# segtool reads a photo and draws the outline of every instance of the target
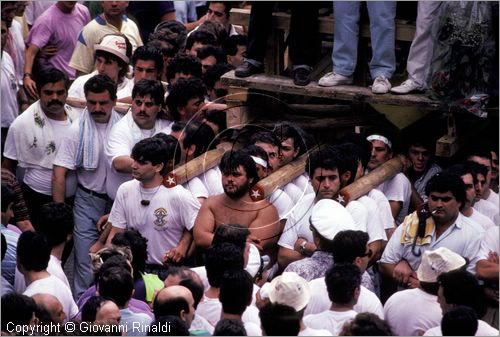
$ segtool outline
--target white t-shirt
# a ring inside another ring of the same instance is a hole
[[[67,320],[71,319],[78,314],[78,307],[73,299],[72,294],[70,288],[65,285],[57,276],[51,275],[49,277],[37,280],[31,283],[26,289],[23,294],[27,296],[32,296],[36,294],[49,294],[54,296],[62,303],[63,309],[67,316]]]
[[[278,212],[280,220],[286,219],[292,210],[294,205],[294,204],[290,197],[286,194],[284,190],[280,189],[276,189],[276,190],[272,192],[268,198],[267,198],[269,202],[273,204]]]
[[[23,180],[29,187],[37,192],[47,195],[52,195],[52,169],[40,167],[35,168],[27,167],[25,171],[24,179]],[[54,120],[46,117],[45,121],[51,124],[53,134],[58,136],[54,138],[56,152],[62,144],[62,140],[69,134],[70,130],[71,122],[69,118],[63,121]],[[14,160],[18,160],[17,146],[29,146],[29,144],[15,144],[13,133],[16,132],[26,132],[23,130],[19,129],[17,124],[14,122],[7,136],[4,152],[4,156]],[[66,179],[66,197],[74,195],[76,191],[76,176],[74,172],[68,172]],[[37,102],[30,107],[36,108]]]
[[[333,336],[330,332],[330,331],[323,329],[314,329],[306,326],[304,329],[299,332],[298,336]]]
[[[499,205],[499,195],[494,191],[490,189],[490,193],[487,199],[485,200],[487,201],[498,207]]]
[[[18,115],[19,110],[17,96],[18,87],[13,60],[7,52],[3,50],[1,61],[1,86],[2,104],[1,123],[1,127],[5,128],[9,127]]]
[[[23,29],[21,23],[16,20],[13,20],[11,25],[10,30],[11,35],[15,49],[15,54],[16,76],[18,84],[22,86],[24,73],[25,53],[25,43],[23,35]]]
[[[339,335],[345,322],[347,322],[352,319],[357,315],[357,312],[353,310],[342,312],[329,310],[316,314],[308,315],[303,318],[303,321],[306,326],[317,329],[325,329],[329,331],[332,335],[337,336]]]
[[[304,194],[314,193],[314,189],[310,183],[308,174],[304,172],[304,173],[300,175],[291,182],[298,187],[301,191],[304,191]]]
[[[395,293],[388,299],[384,305],[384,317],[391,327],[394,334],[400,336],[416,336],[419,331],[424,332],[440,323],[442,318],[442,311],[436,295],[429,294],[418,288],[412,289],[402,290]]]
[[[199,177],[202,181],[210,197],[211,196],[218,195],[224,193],[222,182],[222,174],[218,166],[216,166],[201,174]]]
[[[162,265],[164,254],[169,250],[178,246],[184,229],[191,230],[200,207],[198,200],[191,195],[188,191],[181,186],[176,186],[169,189],[162,185],[149,189],[144,189],[137,179],[123,183],[119,188],[109,218],[113,226],[119,228],[136,228],[148,241],[148,263]],[[140,200],[149,200],[151,205],[143,206]]]
[[[106,142],[106,132],[107,124],[99,123],[95,123],[98,137],[94,141],[99,141],[99,160],[97,168],[94,170],[86,170],[82,168],[77,170],[77,179],[79,183],[89,190],[101,193],[106,193],[105,184],[106,186],[106,178],[110,172],[110,168],[106,163],[106,158],[104,154],[104,145]],[[69,170],[76,170],[75,163],[80,135],[80,129],[79,120],[76,120],[70,128],[68,135],[65,138],[57,152],[54,164],[68,169]]]
[[[278,242],[279,246],[293,250],[296,241],[300,236],[309,242],[313,241],[312,233],[309,227],[309,218],[311,214],[311,210],[315,203],[315,195],[311,194],[304,197],[296,206],[292,212],[288,217],[283,231]]]
[[[202,181],[199,177],[194,177],[182,185],[185,189],[189,191],[195,198],[208,198],[209,194],[208,191]]]
[[[259,325],[256,324],[252,322],[245,322],[244,325],[245,329],[247,333],[247,336],[262,336],[262,331]]]
[[[498,226],[498,220],[499,210],[498,205],[495,205],[483,199],[481,199],[474,204],[473,208],[489,218]]]
[[[306,315],[319,313],[328,310],[332,304],[329,298],[324,277],[316,279],[309,282],[311,297],[304,313]],[[358,313],[365,312],[369,312],[377,315],[382,319],[384,318],[383,307],[378,297],[372,292],[363,286],[360,286],[360,293],[357,304],[352,309]]]
[[[394,228],[394,220],[388,199],[382,192],[376,189],[373,189],[366,195],[371,198],[376,202],[381,219],[385,229],[389,229]]]
[[[495,252],[498,254],[500,253],[500,249],[499,226],[493,226],[488,229],[485,234],[481,243],[481,246],[478,255],[478,260],[488,259],[488,253],[491,251]]]
[[[211,325],[215,326],[220,319],[221,314],[222,310],[222,305],[218,298],[209,298],[204,295],[196,310],[196,315],[199,315],[206,319]],[[243,323],[251,322],[255,324],[260,327],[259,311],[253,304],[247,307],[242,316]],[[256,289],[254,285],[254,291]]]
[[[478,320],[478,327],[475,336],[498,336],[499,334],[499,330],[495,329],[485,322],[481,320]],[[441,325],[440,325],[426,331],[423,336],[442,336]]]
[[[474,222],[480,225],[486,230],[490,228],[491,227],[495,226],[495,223],[489,218],[478,211],[476,209],[472,208],[472,214],[468,218]]]
[[[62,267],[61,262],[56,256],[50,255],[50,257],[47,268],[47,272],[61,280],[70,290],[71,288],[68,279]],[[16,266],[15,275],[15,281],[14,285],[16,293],[23,293],[26,289],[26,284],[24,276]]]
[[[111,199],[115,199],[118,188],[121,184],[132,179],[131,173],[125,173],[117,172],[112,166],[113,160],[118,157],[123,156],[130,156],[133,146],[138,142],[143,139],[151,137],[160,132],[170,134],[172,122],[167,120],[159,119],[156,120],[155,125],[152,130],[138,130],[133,127],[134,123],[132,113],[130,110],[122,119],[113,126],[109,134],[107,143],[105,144],[104,151],[108,165],[112,169],[106,180],[106,190],[108,195]]]
[[[361,230],[359,231],[367,232],[368,222],[368,211],[366,207],[360,202],[356,200],[353,200],[349,202],[345,208],[351,215],[353,219],[356,226],[356,230]]]
[[[385,181],[378,186],[377,185],[377,189],[384,193],[389,201],[397,201],[402,202],[402,207],[400,211],[395,220],[397,224],[400,224],[408,214],[411,196],[411,184],[407,177],[403,173],[399,173],[391,179]]]
[[[361,203],[366,208],[369,221],[367,221],[367,226],[366,231],[369,235],[369,239],[368,244],[380,240],[388,240],[385,232],[384,225],[379,214],[376,202],[371,198],[365,195],[356,200]]]
[[[292,182],[290,182],[282,187],[282,188],[292,200],[294,204],[301,202],[309,193],[306,192],[306,189],[302,189],[300,188]]]

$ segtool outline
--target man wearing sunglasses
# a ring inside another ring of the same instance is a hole
[[[466,258],[471,262],[467,269],[474,273],[478,253],[484,232],[482,227],[461,214],[460,211],[466,203],[466,192],[465,185],[460,176],[446,172],[436,174],[428,183],[426,187],[426,193],[428,197],[427,210],[430,217],[425,219],[425,223],[420,223],[418,211],[405,218],[404,222],[397,228],[387,245],[380,261],[380,274],[404,287],[413,288],[419,287],[416,272],[421,262],[421,256],[425,251],[445,247]],[[420,226],[426,226],[424,231],[417,230]]]

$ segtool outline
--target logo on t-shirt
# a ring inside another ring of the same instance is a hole
[[[167,226],[167,216],[168,214],[165,208],[161,207],[159,208],[158,208],[154,211],[154,215],[156,219],[153,221],[156,230],[166,230]]]

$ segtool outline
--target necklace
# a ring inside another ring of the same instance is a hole
[[[142,206],[149,206],[151,202],[151,201],[155,196],[162,185],[159,185],[155,191],[150,199],[150,200],[144,198],[142,191],[142,186],[140,186],[140,190],[141,200],[140,202]]]

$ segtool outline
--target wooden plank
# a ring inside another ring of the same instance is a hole
[[[292,115],[283,115],[283,120],[291,120],[297,125],[304,129],[329,129],[353,127],[363,125],[371,125],[381,119],[380,114],[364,114],[362,115],[349,116],[330,118],[325,117],[321,118],[303,118]],[[259,125],[266,128],[273,128],[276,122],[277,121],[266,121],[259,118]]]
[[[406,95],[395,95],[389,94],[377,95],[372,93],[370,88],[364,87],[348,86],[324,87],[318,86],[316,81],[306,86],[295,86],[292,79],[281,76],[271,76],[263,74],[259,74],[244,78],[238,78],[234,76],[234,71],[231,71],[222,76],[221,81],[224,85],[244,88],[249,89],[256,89],[276,93],[282,93],[307,96],[359,102],[405,106],[406,105],[418,106],[432,108],[438,108],[442,107],[442,103],[438,101],[432,100],[422,95],[416,95],[412,94]]]
[[[405,23],[404,21],[396,20],[396,34],[395,39],[399,41],[412,41],[415,33],[415,25]],[[245,26],[245,27],[249,25],[250,9],[240,9],[234,8],[231,10],[230,21],[231,23],[236,25]],[[273,12],[272,24],[275,29],[284,30],[289,30],[290,20],[290,14],[283,12]],[[329,34],[333,34],[334,23],[334,19],[328,16],[318,17],[318,27],[320,33]],[[364,24],[361,26],[360,33],[361,37],[370,37],[369,25]]]

